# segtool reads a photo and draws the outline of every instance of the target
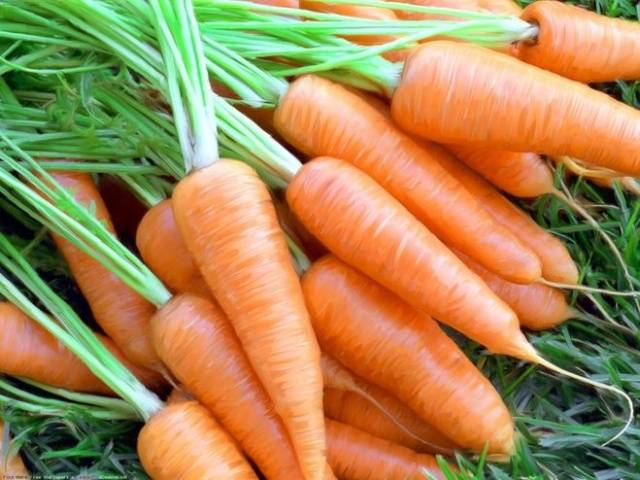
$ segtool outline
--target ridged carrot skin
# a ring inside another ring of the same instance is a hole
[[[572,5],[557,1],[538,1],[527,6],[521,16],[523,20],[536,24],[539,28],[539,33],[535,41],[522,41],[518,43],[514,53],[523,61],[532,64],[571,79],[586,83],[614,81],[620,79],[633,80],[640,79],[640,24],[636,21],[612,18]]]
[[[566,301],[564,294],[560,290],[538,283],[526,285],[511,283],[488,271],[476,262],[462,254],[458,254],[467,266],[480,276],[494,293],[507,303],[517,315],[521,325],[532,330],[544,330],[553,328],[568,319],[572,316],[570,308]]]
[[[214,479],[237,480],[257,480],[257,476],[237,448],[227,432],[219,425],[207,409],[195,401],[187,401],[167,406],[151,418],[142,429],[138,437],[138,453],[145,471],[155,480],[191,480]]]
[[[425,480],[424,468],[438,478],[443,478],[434,456],[417,453],[405,447],[371,435],[346,424],[327,419],[326,421],[329,464],[340,480],[388,480],[392,479],[413,480]]]
[[[302,223],[339,258],[395,293],[420,311],[431,315],[485,346],[493,352],[523,357],[535,353],[519,329],[517,317],[500,299],[445,246],[379,185],[356,168],[339,160],[325,157],[315,159],[303,166],[287,189],[288,202]]]
[[[324,409],[326,417],[352,426],[372,435],[404,446],[417,452],[428,453],[439,453],[431,449],[422,442],[408,435],[375,406],[361,395],[351,392],[325,388],[324,395]]]
[[[148,210],[139,225],[136,234],[136,245],[145,263],[173,292],[190,292],[205,296],[209,295],[209,290],[182,238],[176,224],[170,199],[166,199]]]
[[[325,402],[326,400],[327,389],[353,393],[365,400],[367,405],[373,408],[389,422],[395,426],[396,431],[402,433],[403,437],[420,446],[423,451],[448,454],[459,447],[434,427],[420,418],[409,408],[389,392],[359,377],[351,372],[329,355],[323,353],[321,362],[325,389]],[[373,418],[367,417],[367,421],[373,421]],[[325,403],[325,416],[327,414]],[[366,427],[361,429],[368,431]],[[375,432],[368,432],[375,435]]]
[[[574,284],[578,282],[579,272],[568,250],[560,240],[540,227],[526,214],[505,197],[486,181],[460,162],[450,158],[439,157],[440,164],[459,180],[471,194],[475,195],[489,214],[499,223],[508,229],[533,251],[537,254],[541,261],[542,267],[542,274],[545,279],[562,283]]]
[[[297,276],[267,188],[248,165],[233,160],[219,160],[209,167],[196,171],[180,181],[174,192],[172,202],[177,225],[187,246],[214,296],[229,318],[252,365],[289,432],[306,480],[321,479],[326,463],[322,403],[322,377],[320,369],[320,351],[310,322]]]
[[[153,343],[161,359],[186,389],[214,414],[224,427],[240,444],[243,450],[270,480],[298,480],[303,478],[292,446],[281,419],[276,415],[271,402],[250,365],[228,320],[220,308],[207,299],[191,294],[182,293],[175,296],[154,315],[152,322]],[[278,445],[275,449],[264,447],[267,445]]]
[[[51,334],[11,303],[0,301],[0,353],[0,371],[7,374],[26,377],[50,385],[76,391],[112,395],[111,390],[96,377],[77,356],[67,349]],[[96,335],[115,356],[121,361],[144,383],[151,388],[156,389],[163,385],[163,381],[157,373],[135,365],[125,359],[111,340],[100,335]]]
[[[553,175],[551,171],[539,155],[534,153],[502,151],[471,147],[467,146],[447,146],[455,155],[459,159],[502,191],[514,196],[524,198],[532,198],[550,193],[554,190]]]
[[[5,462],[4,456],[0,457],[0,478],[13,479],[11,478],[19,479],[23,478],[25,479],[30,478],[30,474],[25,466],[19,453],[17,451],[16,453],[7,457]],[[0,452],[5,453],[10,446],[11,445],[3,445],[4,435],[3,433],[5,426],[0,418]]]
[[[305,76],[294,81],[277,108],[274,119],[276,128],[288,142],[309,156],[331,156],[350,163],[370,176],[394,197],[443,242],[454,246],[505,278],[518,282],[533,282],[541,276],[539,259],[506,229],[502,228],[483,210],[482,206],[458,181],[439,165],[438,158],[451,156],[437,145],[420,145],[399,130],[377,105],[328,80],[312,76]]]
[[[148,324],[155,307],[144,299],[107,268],[62,237],[52,234],[53,239],[58,249],[68,263],[72,275],[90,307],[96,321],[105,332],[131,361],[139,365],[154,369],[160,369],[159,361],[151,345],[148,333]],[[64,187],[71,191],[77,201],[94,209],[96,217],[103,222],[110,231],[114,232],[107,209],[94,182],[88,174],[69,172],[51,172],[52,177]]]
[[[509,454],[513,451],[514,425],[508,410],[491,384],[466,357],[456,344],[427,316],[418,313],[391,293],[332,256],[327,256],[313,264],[303,277],[303,288],[316,333],[323,349],[356,374],[394,394],[425,421],[431,424],[461,446],[479,452],[488,442],[490,453]]]
[[[465,144],[501,150],[532,151],[555,156],[566,155],[600,166],[634,176],[640,176],[640,151],[636,148],[640,134],[640,111],[633,108],[585,85],[527,64],[509,56],[476,46],[452,42],[439,41],[426,43],[416,48],[406,61],[401,81],[393,96],[391,108],[393,119],[404,130],[420,137],[446,144]]]

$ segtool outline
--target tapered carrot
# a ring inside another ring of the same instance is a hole
[[[426,470],[437,478],[444,478],[433,455],[419,454],[405,447],[371,435],[346,424],[326,419],[328,455],[329,462],[337,477],[343,480],[387,480],[391,479],[414,480],[424,480]]]
[[[518,197],[531,198],[554,192],[553,174],[539,155],[534,153],[526,153],[495,150],[465,146],[448,146],[456,157],[485,178],[501,190]]]
[[[4,444],[3,440],[10,437],[5,435],[4,431],[6,427],[0,418],[0,478],[5,479],[13,479],[30,478],[30,474],[23,462],[18,452],[12,452],[8,455],[6,455],[7,450],[11,447],[11,442]]]
[[[521,325],[531,330],[543,330],[552,328],[570,318],[573,314],[563,294],[560,290],[538,283],[526,285],[511,283],[488,271],[476,262],[462,254],[458,254],[465,264],[483,279],[492,291],[509,305],[517,315]]]
[[[339,85],[318,77],[307,76],[298,79],[292,84],[276,110],[274,121],[277,129],[286,140],[300,150],[310,156],[329,155],[351,163],[373,178],[444,242],[459,249],[500,275],[516,282],[531,282],[540,277],[540,264],[538,258],[507,230],[496,223],[483,209],[481,204],[452,176],[438,164],[438,158],[450,155],[436,145],[420,145],[397,129],[385,115],[365,100]]]
[[[174,292],[190,292],[205,296],[209,295],[209,291],[203,278],[193,260],[181,236],[176,224],[170,199],[166,199],[148,210],[139,225],[136,234],[136,245],[144,261],[159,278]]]
[[[105,332],[131,361],[149,368],[160,369],[159,361],[151,345],[148,334],[148,326],[149,320],[155,309],[153,305],[145,300],[107,268],[62,237],[52,234],[53,239],[57,247],[69,265],[72,275],[86,299],[97,322]],[[64,187],[70,190],[78,201],[95,209],[95,215],[113,232],[109,214],[91,177],[87,174],[68,172],[52,172],[53,178]]]
[[[0,301],[0,352],[0,371],[7,374],[26,377],[46,384],[71,390],[93,393],[111,394],[111,390],[93,375],[80,359],[68,350],[43,328],[11,303]],[[110,339],[97,335],[109,350],[130,369],[144,383],[150,387],[157,388],[163,384],[161,377],[155,372],[134,365],[127,361]]]
[[[526,62],[575,80],[587,83],[613,81],[619,79],[633,80],[640,79],[640,26],[639,22],[612,18],[575,6],[556,1],[535,1],[525,9],[521,16],[523,20],[536,24],[539,28],[539,33],[535,41],[519,42],[515,51],[517,57]]]
[[[212,292],[229,318],[253,367],[273,402],[276,411],[282,418],[292,440],[305,477],[310,480],[321,478],[326,463],[322,405],[322,378],[320,370],[320,351],[313,333],[298,280],[267,189],[252,169],[243,163],[231,160],[220,160],[207,167],[196,171],[179,182],[173,194],[173,208],[177,224],[184,240]]]
[[[488,443],[490,453],[511,454],[513,449],[513,422],[507,409],[492,385],[428,316],[419,314],[394,295],[332,256],[327,256],[313,264],[302,279],[303,288],[316,333],[323,349],[358,375],[393,393],[425,421],[433,425],[462,447],[480,451]]]
[[[442,453],[438,450],[428,447],[422,442],[407,434],[376,407],[364,397],[356,393],[329,388],[325,388],[324,395],[324,407],[325,415],[329,418],[352,426],[372,435],[404,446],[418,452],[433,453]]]
[[[268,479],[301,479],[302,475],[288,436],[280,418],[276,415],[271,402],[250,365],[227,318],[221,310],[209,300],[192,294],[183,293],[175,296],[155,314],[152,320],[153,343],[161,359],[182,384],[204,405],[211,410],[224,427],[240,444],[244,452],[252,459]],[[265,448],[265,445],[277,445],[276,449]]]
[[[586,162],[631,175],[640,175],[640,153],[637,148],[637,140],[640,136],[640,111],[613,99],[604,93],[493,51],[466,44],[437,41],[418,46],[405,63],[402,78],[392,98],[392,117],[406,131],[421,137],[447,144],[466,144],[496,149],[539,152],[551,155],[566,155],[581,159]]]
[[[332,253],[394,292],[416,308],[451,326],[495,352],[526,358],[536,353],[520,331],[516,315],[474,274],[444,245],[374,181],[349,164],[330,158],[318,158],[305,165],[287,188],[287,198],[292,209],[310,231],[324,243]]]
[[[189,401],[172,404],[166,407],[145,424],[138,437],[138,452],[145,471],[155,480],[201,480],[206,478],[232,480],[257,480],[257,477],[228,434],[217,422],[206,408],[194,401]],[[183,455],[183,451],[197,451],[199,455]]]
[[[461,163],[449,157],[439,157],[439,163],[479,200],[483,207],[496,221],[509,230],[522,242],[535,252],[542,262],[542,274],[545,279],[566,284],[577,284],[579,275],[578,270],[567,249],[561,241],[540,227],[527,215],[501,194],[490,184]]]
[[[369,382],[347,370],[344,366],[328,355],[323,353],[321,362],[326,395],[326,388],[353,393],[366,400],[367,404],[373,406],[381,414],[394,424],[397,431],[403,432],[404,437],[412,439],[413,443],[417,443],[426,451],[448,454],[458,447],[448,438],[439,431],[431,424],[425,422],[393,395],[385,390]]]

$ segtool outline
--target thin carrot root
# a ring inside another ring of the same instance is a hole
[[[579,161],[570,157],[562,156],[553,158],[557,163],[561,163],[568,171],[577,176],[581,176],[587,178],[597,185],[602,187],[613,188],[613,184],[617,182],[621,185],[623,189],[637,196],[640,196],[640,186],[634,177],[624,176],[617,172],[611,170],[589,166],[585,166]]]
[[[624,391],[614,386],[592,380],[588,378],[574,373],[564,369],[537,355],[533,362],[552,371],[575,380],[581,383],[595,387],[597,389],[608,391],[613,393],[623,398],[627,404],[629,409],[628,416],[623,427],[618,433],[602,444],[603,447],[613,442],[622,436],[629,428],[633,422],[634,418],[634,406],[631,397]]]
[[[608,246],[611,251],[622,268],[624,276],[630,286],[631,292],[624,292],[629,295],[622,295],[635,297],[639,296],[640,292],[636,292],[634,286],[634,280],[629,270],[628,266],[616,244],[586,209],[578,202],[570,196],[570,193],[564,184],[562,184],[563,192],[556,190],[553,193],[555,196],[568,205],[588,222],[601,237]],[[639,311],[640,309],[640,303],[637,299],[635,302]],[[576,289],[582,290],[580,287]],[[592,290],[584,290],[594,292]]]
[[[424,445],[442,453],[452,453],[452,449],[444,448],[429,441],[425,440],[408,428],[397,418],[377,399],[375,394],[371,394],[372,386],[361,387],[362,380],[357,378],[353,375],[337,361],[326,354],[323,353],[321,363],[325,386],[338,390],[354,393],[359,395],[368,401],[404,433],[413,439]]]

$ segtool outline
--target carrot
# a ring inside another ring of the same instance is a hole
[[[521,325],[532,330],[543,330],[552,328],[570,318],[573,314],[563,294],[560,290],[538,283],[526,285],[511,283],[488,271],[476,262],[463,254],[459,253],[458,255],[468,267],[481,277],[493,292],[508,304],[517,315]]]
[[[306,478],[321,478],[325,463],[322,405],[322,379],[320,369],[320,352],[312,330],[297,277],[267,189],[252,169],[243,163],[231,160],[221,160],[191,174],[179,182],[173,194],[173,209],[178,227],[187,246],[214,296],[228,316],[253,367],[287,428]]]
[[[188,401],[167,406],[151,418],[142,429],[138,438],[138,451],[141,462],[146,472],[155,480],[201,480],[207,478],[218,478],[227,480],[257,480],[257,477],[228,434],[216,421],[206,408],[194,401]],[[185,451],[197,451],[199,455],[184,455]]]
[[[151,321],[153,343],[161,359],[187,390],[212,412],[225,428],[240,444],[243,450],[269,479],[301,479],[302,474],[288,436],[280,418],[275,414],[272,404],[250,365],[228,320],[222,311],[209,300],[192,294],[184,293],[175,296],[156,313]],[[265,449],[265,445],[277,445],[278,447]]]
[[[513,0],[481,0],[479,1],[481,8],[495,13],[504,14],[519,16],[522,12],[522,8]]]
[[[137,364],[154,369],[161,368],[148,336],[148,321],[156,308],[144,299],[106,267],[60,236],[51,234],[55,244],[68,263],[72,274],[89,305],[97,323],[131,361]],[[95,209],[95,216],[102,221],[110,231],[114,231],[105,205],[90,175],[70,172],[52,172],[52,177],[65,188],[69,189],[78,201]]]
[[[401,81],[393,96],[391,108],[393,119],[406,131],[424,138],[448,144],[467,144],[489,148],[518,151],[533,151],[555,156],[566,155],[579,158],[586,162],[631,175],[640,175],[640,154],[635,146],[640,135],[640,112],[631,107],[585,85],[523,63],[514,58],[482,48],[453,42],[429,42],[416,48],[405,64]]]
[[[467,146],[452,145],[447,147],[454,153],[456,157],[485,178],[498,188],[516,197],[531,198],[550,193],[555,190],[552,172],[538,154],[494,150]]]
[[[308,229],[322,241],[332,253],[386,287],[422,312],[430,314],[495,352],[527,358],[535,352],[520,331],[516,315],[474,274],[444,245],[374,181],[348,164],[331,158],[319,158],[305,165],[287,188],[287,196],[291,207]]]
[[[523,20],[536,24],[539,28],[539,33],[535,41],[517,43],[515,53],[521,60],[574,80],[586,83],[612,81],[620,79],[632,80],[640,79],[640,26],[637,22],[611,18],[571,5],[556,1],[537,1],[526,7],[521,16]]]
[[[166,199],[148,210],[138,227],[136,235],[136,245],[144,261],[159,278],[174,292],[190,292],[205,296],[209,296],[209,291],[203,278],[193,260],[181,236],[176,224],[170,199]]]
[[[183,387],[178,388],[173,388],[169,396],[167,397],[166,402],[169,405],[176,403],[179,403],[187,401],[194,400],[194,398],[186,391],[185,391]]]
[[[540,263],[537,257],[507,230],[496,223],[483,209],[481,204],[452,176],[438,164],[439,157],[448,157],[447,152],[435,145],[420,145],[398,130],[388,118],[373,105],[339,85],[317,77],[307,76],[298,79],[292,84],[277,108],[274,120],[277,129],[286,140],[298,149],[310,156],[329,155],[351,163],[375,180],[444,242],[457,248],[505,278],[518,282],[532,282],[541,276]],[[498,249],[502,255],[494,255]]]
[[[458,9],[472,11],[480,10],[480,4],[479,0],[403,0],[403,3],[420,6],[435,7]],[[399,18],[407,20],[441,19],[450,20],[452,18],[442,15],[432,15],[420,12],[413,12],[400,10],[396,10],[396,14]]]
[[[348,425],[328,419],[326,419],[326,428],[329,463],[340,480],[387,480],[391,479],[422,480],[426,478],[423,470],[426,470],[437,478],[444,478],[441,474],[440,470],[434,457],[426,454],[419,454],[405,447],[371,435]]]
[[[111,390],[93,375],[82,361],[60,343],[48,332],[11,303],[0,301],[0,322],[2,334],[0,338],[0,371],[7,374],[21,376],[54,386],[77,391],[105,394],[112,394]],[[143,382],[152,388],[159,388],[163,383],[158,374],[127,362],[110,339],[97,335],[109,350],[130,369]]]
[[[488,442],[490,453],[507,455],[513,452],[513,422],[507,409],[492,385],[428,316],[419,314],[395,296],[332,256],[327,256],[314,264],[301,280],[316,333],[323,349],[356,374],[394,394],[424,420],[435,427],[461,446],[480,452]]]
[[[404,437],[412,439],[413,443],[418,443],[422,449],[427,448],[429,452],[450,453],[457,447],[453,442],[434,427],[418,417],[415,413],[401,402],[393,395],[385,390],[357,376],[345,368],[333,358],[323,353],[322,358],[322,368],[325,387],[325,397],[327,388],[340,391],[353,393],[366,400],[367,404],[372,406],[395,426],[396,430],[402,432]]]
[[[352,426],[372,435],[404,446],[418,452],[435,453],[441,453],[436,449],[430,448],[420,441],[408,435],[367,399],[356,393],[329,388],[325,388],[324,395],[324,407],[325,415],[329,418]]]
[[[299,8],[299,0],[250,0],[254,3],[279,7],[295,8]]]
[[[483,207],[496,221],[509,230],[522,242],[535,252],[542,262],[542,274],[545,279],[566,284],[577,284],[579,272],[568,251],[561,241],[541,228],[527,215],[502,195],[486,181],[481,178],[463,164],[449,157],[439,157],[439,163],[452,175],[472,194],[479,200]]]
[[[397,17],[393,10],[378,7],[374,7],[352,4],[334,4],[309,0],[300,0],[300,7],[305,9],[319,12],[330,13],[347,16],[381,21],[388,20],[395,20]],[[396,37],[385,35],[359,35],[347,37],[355,43],[365,45],[373,45],[386,43],[395,40]]]
[[[11,441],[9,436],[5,436],[4,432],[5,426],[0,418],[0,478],[5,479],[13,479],[30,478],[30,474],[23,462],[18,452],[14,452],[8,453],[8,450],[11,446]],[[5,445],[3,441],[5,438],[9,438],[9,443]]]
[[[229,318],[253,367],[287,428],[306,479],[320,479],[326,462],[322,406],[322,378],[320,370],[320,352],[309,321],[298,279],[291,261],[284,236],[278,225],[275,210],[266,187],[251,168],[238,161],[220,160],[191,174],[179,182],[173,194],[173,209],[179,230],[210,289]]]

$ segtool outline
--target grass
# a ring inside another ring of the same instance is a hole
[[[467,473],[464,478],[528,479],[559,478],[610,480],[625,479],[640,479],[640,425],[634,424],[622,438],[605,447],[601,446],[621,428],[625,414],[621,399],[548,373],[544,370],[503,357],[493,356],[472,343],[462,342],[463,348],[498,388],[515,416],[518,432],[518,450],[511,463],[503,465],[458,459]],[[135,441],[139,425],[126,422],[109,422],[79,417],[60,419],[33,416],[14,411],[3,411],[11,427],[24,443],[23,451],[30,468],[35,472],[46,474],[86,475],[142,478],[143,474],[135,454]],[[624,389],[640,408],[640,312],[629,298],[597,296],[595,300],[622,328],[617,328],[603,321],[571,320],[553,331],[529,335],[530,339],[546,358],[561,366]],[[583,283],[625,291],[629,288],[609,248],[594,230],[556,199],[548,197],[523,205],[538,222],[564,239],[584,276]],[[580,179],[567,179],[572,195],[584,203],[602,206],[591,210],[599,223],[614,239],[640,289],[640,201],[618,190],[600,189]],[[32,250],[31,260],[70,298],[77,298],[77,292],[70,286],[63,268],[46,253],[49,247],[46,243]],[[638,19],[640,15],[639,7],[629,0],[577,1],[585,7],[607,15]],[[631,105],[640,107],[640,83],[620,83],[597,86]],[[589,298],[573,294],[571,298],[577,308],[599,318],[603,316]],[[78,299],[79,309],[87,309]],[[558,172],[558,181],[564,177]]]

